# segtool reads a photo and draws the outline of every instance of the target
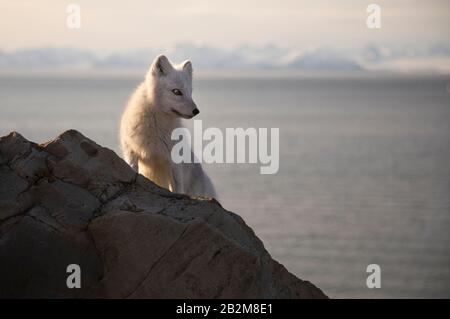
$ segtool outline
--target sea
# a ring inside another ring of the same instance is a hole
[[[402,75],[373,73],[341,74],[272,74],[268,72],[257,74],[240,71],[231,73],[211,72],[195,74],[193,97],[201,112],[196,118],[202,120],[203,128],[279,128],[279,171],[271,175],[260,174],[261,164],[203,164],[216,187],[222,206],[242,216],[263,242],[270,254],[293,274],[318,286],[331,298],[450,298],[450,77],[437,75]],[[0,73],[0,136],[16,131],[34,142],[46,142],[68,129],[76,129],[96,142],[121,154],[118,142],[118,124],[121,113],[131,93],[143,79],[144,74],[115,72],[109,73],[81,72],[41,73]],[[367,283],[372,263],[379,266],[380,288],[370,288]],[[192,120],[183,120],[184,124],[192,130]]]

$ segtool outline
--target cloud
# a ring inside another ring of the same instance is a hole
[[[94,1],[84,0],[75,1],[81,6],[82,26],[80,30],[68,30],[65,25],[66,14],[65,7],[68,3],[55,0],[42,0],[38,2],[17,0],[1,2],[0,9],[3,14],[0,20],[0,37],[2,41],[2,47],[10,50],[26,47],[38,47],[42,46],[87,48],[98,53],[122,50],[126,51],[152,47],[161,47],[183,42],[195,43],[199,41],[223,48],[230,48],[241,43],[261,44],[273,43],[279,46],[302,46],[311,45],[332,46],[338,49],[360,46],[369,41],[378,43],[417,42],[425,43],[449,41],[450,2],[446,0],[421,1],[417,0],[401,0],[397,1],[379,0],[382,10],[382,28],[376,31],[368,30],[365,24],[367,3],[356,0],[337,1],[329,0],[252,0],[245,1],[235,0],[224,1],[202,0],[175,0],[159,1],[137,0],[130,2],[98,0]]]

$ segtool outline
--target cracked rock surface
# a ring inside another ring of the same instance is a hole
[[[134,171],[111,150],[101,147],[78,132],[70,129],[46,144],[33,143],[14,132],[0,139],[0,298],[27,298],[44,297],[71,298],[75,297],[106,298],[326,298],[323,292],[308,281],[300,280],[271,258],[262,243],[239,216],[223,209],[216,200],[175,194],[159,187]],[[78,264],[81,269],[81,289],[69,289],[66,284],[67,276],[66,269],[69,264]]]

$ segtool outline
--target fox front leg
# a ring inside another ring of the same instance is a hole
[[[184,187],[182,170],[181,165],[172,163],[171,168],[171,191],[177,193],[184,193],[185,191]]]
[[[124,157],[126,162],[137,172],[139,172],[139,160],[137,155],[132,151],[128,149],[125,149],[124,152]]]

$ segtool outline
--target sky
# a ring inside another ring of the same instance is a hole
[[[70,1],[52,0],[27,1],[23,0],[0,0],[0,50],[9,51],[24,48],[47,47],[69,47],[87,49],[100,53],[135,50],[143,48],[160,47],[183,43],[202,44],[225,48],[235,47],[244,44],[260,45],[273,44],[283,47],[325,46],[342,49],[363,46],[368,43],[394,44],[399,43],[414,45],[439,43],[450,44],[450,0],[369,0],[229,0],[225,1],[203,0],[167,0],[163,1],[141,0],[124,1],[110,0],[75,0]],[[81,29],[69,29],[66,25],[66,7],[73,2],[81,7]],[[381,6],[381,29],[370,29],[366,28],[367,6],[373,2]]]

